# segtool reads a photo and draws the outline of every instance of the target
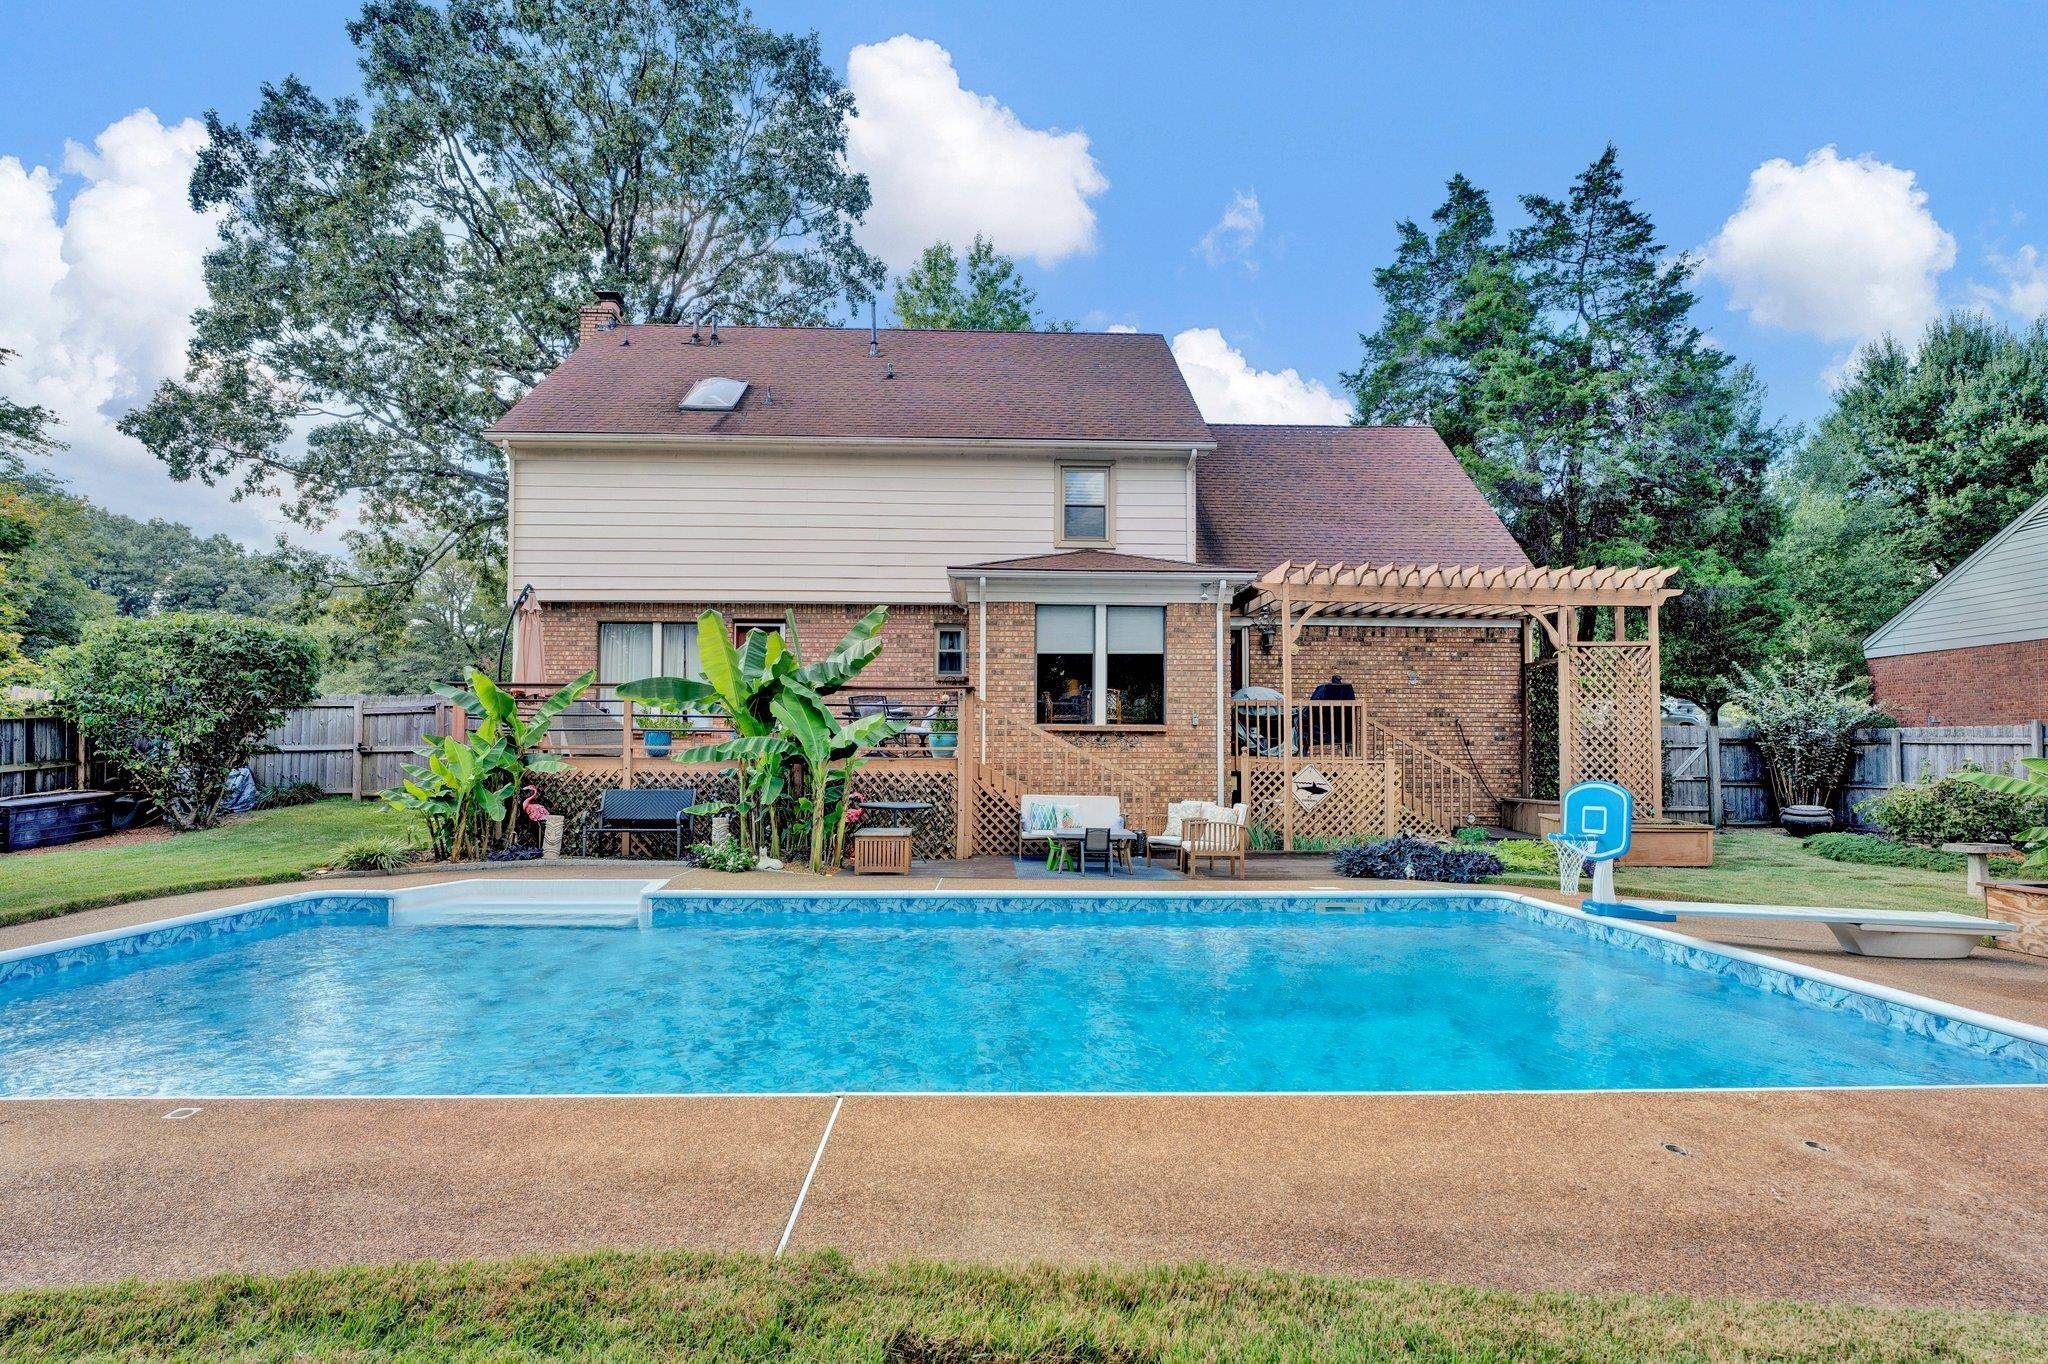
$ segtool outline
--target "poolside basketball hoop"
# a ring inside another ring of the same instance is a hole
[[[1590,866],[1592,889],[1583,907],[1593,912],[1618,908],[1613,885],[1613,864],[1629,851],[1632,829],[1632,796],[1625,788],[1610,782],[1594,781],[1577,784],[1565,793],[1561,803],[1559,831],[1548,836],[1558,850],[1561,892],[1576,893],[1582,868]]]

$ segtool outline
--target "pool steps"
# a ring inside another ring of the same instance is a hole
[[[490,879],[464,881],[397,891],[392,898],[389,921],[393,927],[485,926],[551,928],[577,927],[629,929],[641,926],[643,896],[666,883],[659,880],[580,880],[520,881]]]

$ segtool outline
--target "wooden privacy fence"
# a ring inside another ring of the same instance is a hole
[[[414,760],[415,748],[426,735],[448,732],[451,704],[433,695],[355,695],[325,697],[289,713],[283,723],[263,736],[262,744],[276,751],[256,755],[251,764],[258,785],[266,787],[301,781],[316,783],[324,793],[366,798],[398,783],[403,765]]]
[[[0,718],[0,798],[82,788],[86,784],[85,757],[73,726],[66,720],[49,716]]]
[[[1970,763],[1986,771],[2007,771],[2018,758],[2048,756],[2048,722],[2000,726],[1933,726],[1859,731],[1849,778],[1836,797],[1836,813],[1844,822],[1861,825],[1857,808],[1897,784],[1948,775]],[[1746,727],[1666,723],[1663,727],[1663,758],[1667,792],[1666,813],[1675,818],[1728,827],[1772,824],[1777,813],[1759,748]]]

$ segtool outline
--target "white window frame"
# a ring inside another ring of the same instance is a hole
[[[694,636],[696,621],[619,619],[599,621],[599,635],[605,626],[626,626],[647,625],[651,627],[651,676],[668,675],[664,673],[665,648],[665,630],[670,629],[687,629]],[[609,679],[600,678],[595,685],[607,694],[622,681],[638,679]],[[597,654],[602,655],[601,645]]]
[[[1062,461],[1055,465],[1054,498],[1054,543],[1060,547],[1087,548],[1112,548],[1116,538],[1116,489],[1115,464],[1098,461]],[[1068,470],[1084,470],[1100,472],[1104,475],[1104,530],[1101,538],[1086,538],[1070,537],[1067,533],[1067,504],[1065,490],[1065,478]]]
[[[1159,655],[1164,670],[1166,656],[1164,624],[1165,606],[1145,603],[1091,603],[1094,614],[1094,621],[1090,727],[1108,727],[1108,612],[1111,606],[1135,605],[1160,610],[1162,614],[1162,647]],[[1145,724],[1142,728],[1164,728],[1168,718],[1163,695],[1159,722]],[[1033,692],[1035,697],[1037,652],[1034,645],[1033,662],[1034,671]],[[1082,728],[1073,725],[1050,726],[1069,729]],[[1038,603],[1040,609],[1048,603]]]

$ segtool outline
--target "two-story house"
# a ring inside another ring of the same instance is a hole
[[[1164,800],[1230,795],[1234,693],[1282,681],[1273,625],[1245,611],[1260,578],[1284,563],[1450,565],[1526,571],[1528,559],[1432,429],[1207,423],[1160,335],[621,325],[616,296],[584,308],[579,347],[491,428],[509,463],[508,585],[535,589],[544,659],[518,658],[514,677],[540,683],[596,668],[601,685],[695,668],[693,618],[711,606],[742,626],[795,618],[808,646],[829,642],[875,603],[891,607],[882,659],[861,679],[863,689],[971,689],[990,714],[1106,760]],[[1468,774],[1458,818],[1493,820],[1493,799],[1525,788],[1523,672],[1530,649],[1525,612],[1334,612],[1292,633],[1296,692],[1339,676],[1391,735]]]

